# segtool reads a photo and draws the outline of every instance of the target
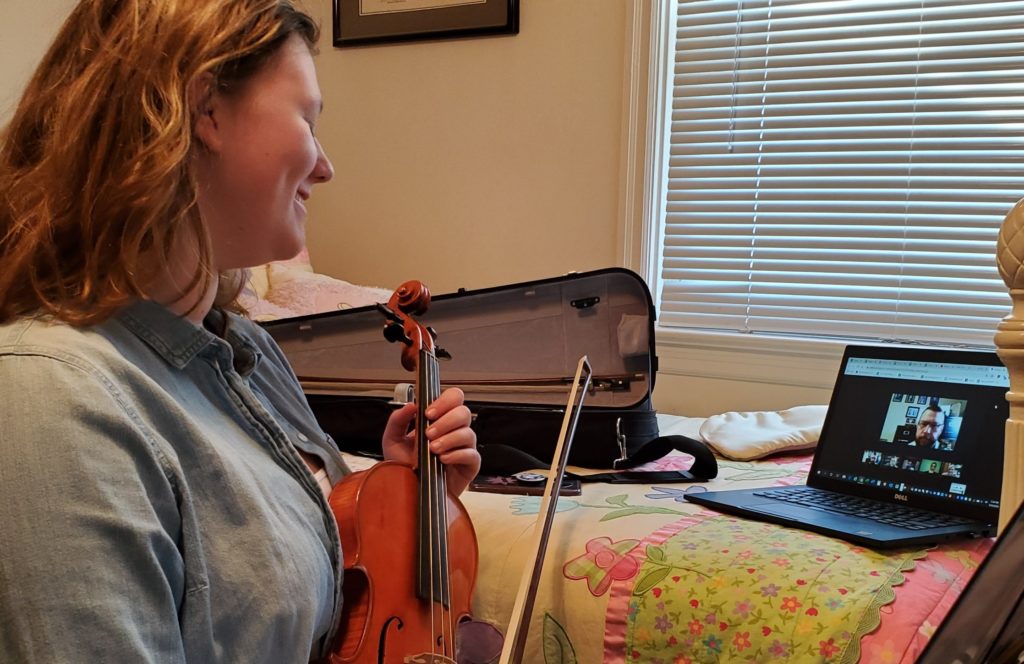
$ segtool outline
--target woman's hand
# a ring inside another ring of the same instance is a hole
[[[445,466],[448,491],[456,496],[462,493],[479,471],[481,463],[480,456],[476,448],[476,433],[470,429],[471,413],[464,403],[464,394],[460,388],[448,388],[427,408],[425,414],[430,423],[426,431],[431,450]],[[407,404],[390,416],[383,437],[382,446],[385,459],[412,465],[416,464],[416,432],[412,429],[417,409],[415,404]]]

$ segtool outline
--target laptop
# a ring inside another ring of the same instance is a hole
[[[893,346],[851,346],[846,347],[806,485],[686,494],[685,499],[727,513],[818,532],[874,548],[910,547],[962,538],[991,536],[996,532],[1002,477],[1004,429],[1007,416],[1008,373],[994,352]]]
[[[917,664],[992,664],[1019,662],[1024,650],[1024,575],[1020,574],[1020,565],[1024,557],[1024,505],[1021,505],[1000,536],[996,543],[963,590],[917,660]]]

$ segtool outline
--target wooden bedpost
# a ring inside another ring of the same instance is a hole
[[[1000,274],[1008,288],[1012,301],[1012,311],[999,323],[995,337],[998,356],[1009,371],[1010,389],[1007,394],[1009,405],[1009,417],[1005,425],[1004,464],[999,524],[1000,533],[1024,498],[1024,200],[1020,200],[1007,214],[1000,231],[997,244],[997,262]]]

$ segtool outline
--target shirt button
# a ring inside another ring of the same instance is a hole
[[[302,433],[300,431],[298,434],[297,432],[297,437],[300,441],[307,442],[309,441],[308,437]]]

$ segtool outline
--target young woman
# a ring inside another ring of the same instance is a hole
[[[347,470],[333,443],[317,424],[281,351],[256,325],[229,311],[246,267],[294,256],[304,244],[305,200],[334,173],[313,131],[322,104],[312,58],[317,26],[287,0],[82,0],[67,20],[27,88],[0,145],[0,652],[5,662],[304,662],[325,652],[341,609],[341,551],[326,495]],[[469,414],[459,390],[448,390],[428,409],[430,445],[446,465],[450,490],[461,493],[480,466]],[[383,436],[386,457],[410,460],[413,407],[395,412]]]

